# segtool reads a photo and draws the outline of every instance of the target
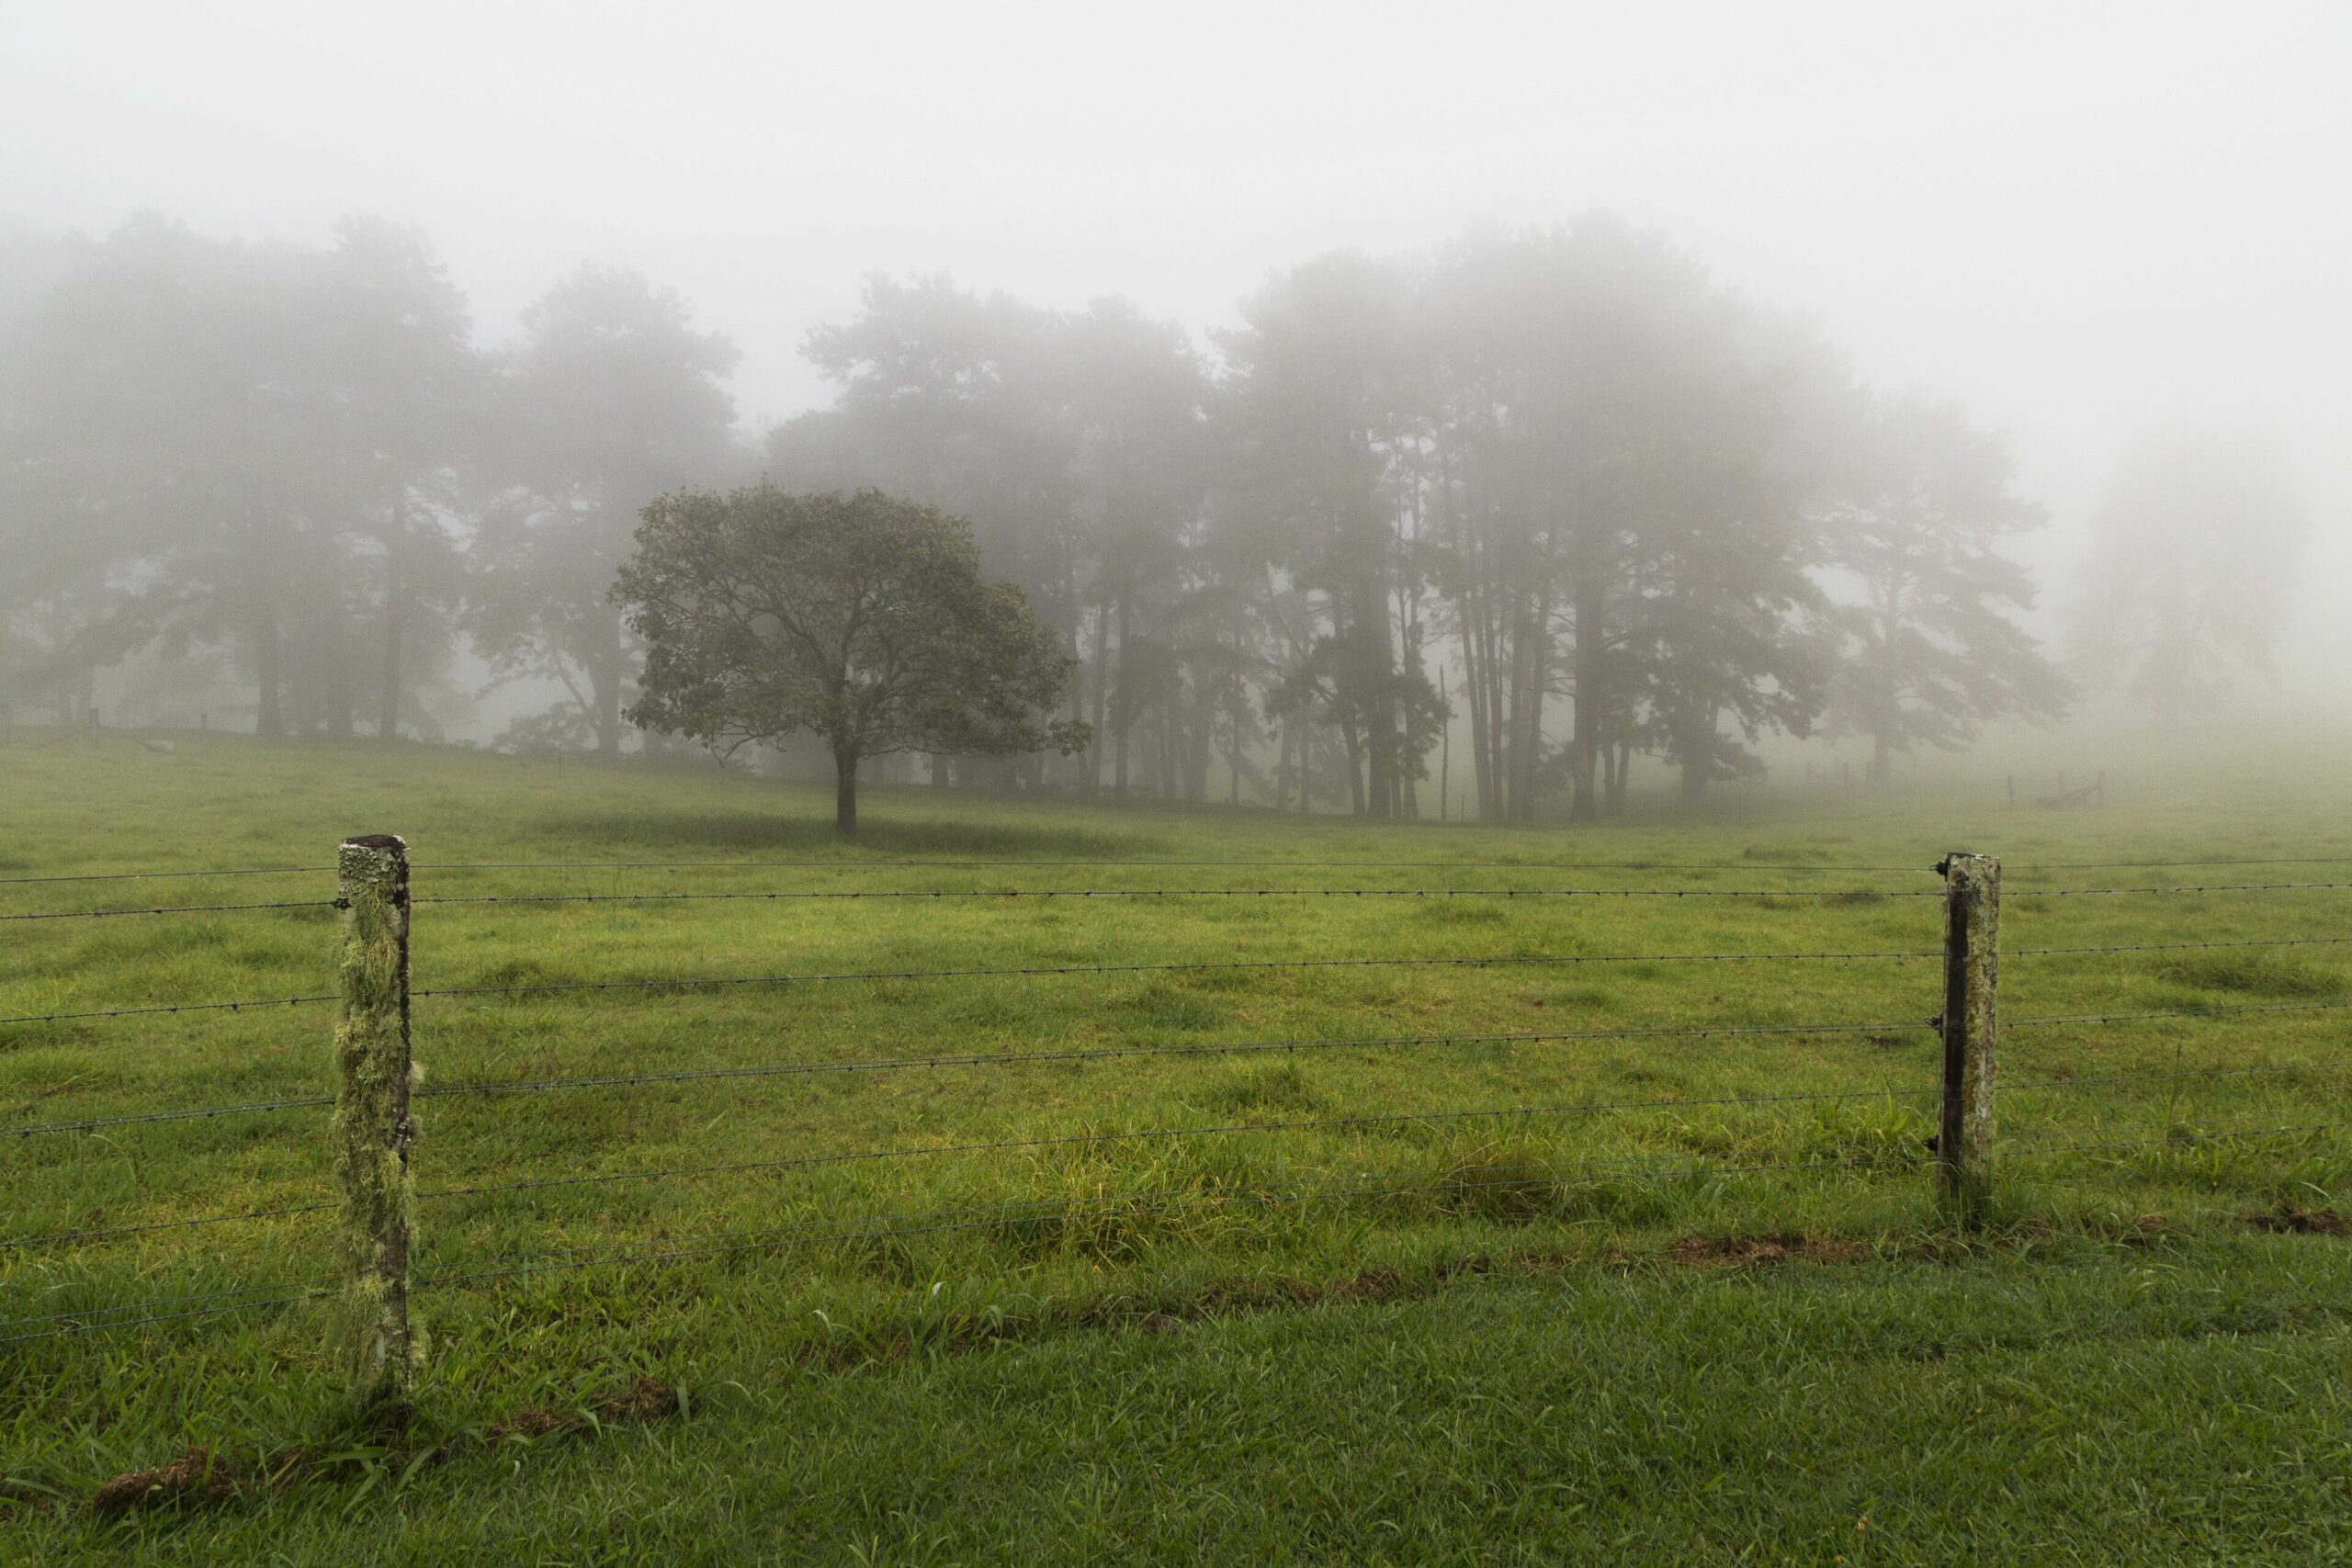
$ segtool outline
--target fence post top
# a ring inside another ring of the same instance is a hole
[[[343,848],[371,850],[388,852],[397,854],[404,854],[407,847],[404,840],[397,834],[379,834],[347,835],[342,841]]]

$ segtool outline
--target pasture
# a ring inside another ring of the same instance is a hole
[[[1416,827],[875,790],[854,848],[831,838],[829,796],[739,774],[183,736],[174,751],[20,729],[0,757],[0,913],[68,917],[0,923],[0,1064],[2,1555],[719,1561],[1306,1560],[1949,1561],[2326,1560],[2352,1547],[2352,1244],[2334,1235],[2352,1159],[2340,1106],[2352,1010],[2352,843],[2339,750],[2313,741],[2185,775],[2144,769],[2099,812],[2009,810],[2000,782],[1765,795],[1720,818],[1645,817],[1592,829]],[[354,1428],[310,1300],[334,1214],[324,1109],[334,1002],[52,1019],[192,1003],[331,997],[337,945],[332,871],[110,882],[35,882],[50,874],[328,867],[345,833],[401,833],[413,855],[419,1320],[431,1338],[408,1434]],[[1962,1237],[1931,1202],[1944,852],[2004,858],[1996,1223]],[[93,1495],[194,1449],[220,1456],[226,1495],[107,1514]],[[679,1391],[679,1410],[630,1405],[642,1378]]]

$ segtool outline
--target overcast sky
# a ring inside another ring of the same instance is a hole
[[[1222,324],[1268,271],[1334,247],[1414,250],[1480,220],[1553,220],[1601,206],[1668,229],[1742,288],[1817,312],[1871,379],[1947,391],[2014,436],[2030,484],[2062,523],[2034,555],[2056,567],[2118,448],[2146,423],[2184,417],[2273,425],[2294,448],[2326,539],[2318,575],[2352,581],[2352,4],[2306,4],[1577,5],[787,6],[696,4],[109,5],[85,0],[0,0],[0,209],[47,229],[99,232],[148,208],[215,233],[319,240],[340,214],[380,213],[426,229],[496,341],[531,296],[583,259],[628,263],[676,288],[744,350],[738,401],[759,427],[824,396],[797,351],[808,327],[846,313],[865,271],[930,272],[1064,306],[1116,292],[1195,328]]]

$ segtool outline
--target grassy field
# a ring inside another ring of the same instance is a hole
[[[61,874],[325,865],[345,832],[400,831],[415,857],[417,989],[798,976],[797,983],[419,996],[421,1318],[433,1339],[405,1438],[354,1429],[311,1301],[0,1343],[0,1558],[661,1561],[2335,1561],[2352,1550],[2352,1244],[2327,1233],[2352,1169],[2341,1113],[2352,894],[2334,887],[2091,897],[2057,889],[2352,881],[2352,863],[2137,867],[2139,862],[2352,855],[2343,748],[2308,740],[2184,774],[2144,765],[2100,812],[2009,811],[2000,781],[1747,795],[1717,818],[1651,818],[1595,829],[1425,828],[876,793],[854,850],[831,839],[829,799],[741,775],[183,737],[172,751],[18,729],[0,761],[0,914],[330,899],[332,874],[48,884]],[[6,1138],[0,1337],[40,1334],[56,1314],[305,1285],[319,1276],[331,1213],[178,1225],[330,1199],[323,1109],[304,1107]],[[15,1129],[330,1093],[330,1004],[0,1024],[0,1106]],[[332,992],[336,915],[314,907],[0,922],[0,1018]],[[1998,1224],[1964,1241],[1938,1221],[1928,1170],[1939,987],[1937,856],[1957,847],[2005,857]],[[670,893],[999,891],[1414,888],[1415,896],[658,899]],[[168,1508],[99,1509],[102,1485],[201,1448],[243,1484]],[[727,1070],[741,1074],[479,1095],[468,1087]],[[1154,965],[1130,972],[808,979],[899,971]],[[683,1407],[631,1405],[640,1377],[679,1390]],[[1709,896],[1562,898],[1565,886]],[[2138,1011],[2215,1016],[2036,1025]]]

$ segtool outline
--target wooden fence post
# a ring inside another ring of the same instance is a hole
[[[394,835],[364,835],[344,840],[338,860],[342,932],[342,1017],[335,1037],[340,1082],[331,1124],[342,1209],[337,1245],[343,1284],[335,1333],[337,1349],[365,1400],[402,1399],[420,1342],[409,1321],[408,1261],[413,1224],[410,1147],[416,1129],[410,1114],[412,1064],[409,959],[409,869],[404,840]]]
[[[1989,1208],[1994,1118],[1994,1085],[2000,862],[1995,857],[1954,852],[1938,867],[1947,878],[1944,1006],[1940,1023],[1944,1047],[1939,1123],[1937,1145],[1938,1196],[1945,1210],[1970,1229],[1982,1224]]]

